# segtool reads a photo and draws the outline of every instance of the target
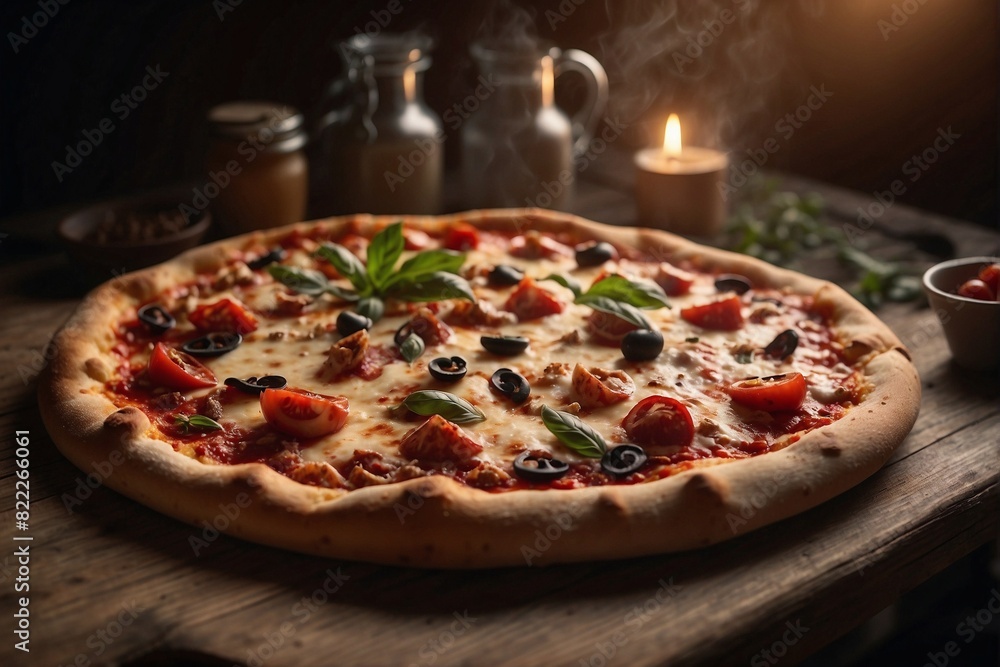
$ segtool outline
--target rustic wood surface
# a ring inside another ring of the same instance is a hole
[[[725,544],[695,552],[605,563],[473,572],[425,571],[327,560],[276,550],[220,535],[195,555],[188,539],[203,532],[160,515],[101,486],[68,509],[65,498],[87,479],[55,450],[42,425],[35,402],[35,374],[44,362],[46,341],[77,305],[81,289],[65,257],[49,249],[11,249],[0,246],[0,472],[2,480],[0,529],[0,609],[3,617],[0,662],[5,665],[135,664],[358,665],[744,665],[765,650],[789,665],[816,651],[927,578],[998,534],[1000,459],[1000,407],[998,383],[954,367],[935,317],[927,308],[911,304],[887,306],[879,313],[910,347],[924,384],[919,422],[885,468],[854,489],[812,511]],[[930,230],[948,235],[962,256],[1000,250],[1000,234],[897,206],[890,208],[880,221],[896,230]],[[575,209],[593,219],[627,225],[635,212],[624,180],[611,168],[582,184]],[[31,653],[13,650],[10,613],[16,607],[14,534],[31,536]],[[14,431],[30,431],[31,514],[28,532],[14,531]],[[784,185],[823,192],[834,224],[853,219],[863,196],[789,178]],[[914,254],[909,245],[870,234],[879,255]],[[821,262],[814,272],[835,277]]]

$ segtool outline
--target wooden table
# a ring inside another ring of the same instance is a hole
[[[3,623],[0,663],[21,665],[120,664],[145,656],[138,664],[192,664],[196,653],[219,657],[202,664],[295,665],[687,665],[766,664],[769,656],[790,664],[819,649],[924,580],[998,534],[1000,461],[1000,407],[998,383],[954,368],[933,313],[915,305],[892,305],[879,312],[910,348],[924,383],[923,407],[915,428],[884,469],[848,493],[807,513],[736,540],[703,551],[607,563],[478,572],[425,571],[325,560],[264,547],[221,536],[195,556],[188,540],[196,531],[100,486],[69,512],[63,499],[87,479],[55,450],[41,423],[35,401],[34,372],[43,362],[46,341],[79,301],[74,278],[66,259],[50,251],[13,255],[0,244],[0,413],[2,496],[0,595]],[[31,656],[12,650],[10,611],[15,607],[13,464],[14,432],[30,431],[31,511],[31,549]],[[881,220],[899,229],[930,229],[948,234],[962,256],[1000,249],[1000,235],[896,205]],[[582,186],[576,209],[594,219],[627,225],[635,212],[624,183],[612,168]],[[791,179],[784,186],[823,192],[834,223],[854,219],[860,195]],[[873,244],[885,255],[908,248],[871,233]]]

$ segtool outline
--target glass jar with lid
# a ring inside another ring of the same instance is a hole
[[[303,127],[303,117],[295,107],[264,101],[233,101],[213,107],[209,112],[210,142],[205,161],[208,179],[203,189],[223,230],[230,234],[279,226],[303,220],[306,214],[308,191],[308,165],[303,149],[307,140]]]

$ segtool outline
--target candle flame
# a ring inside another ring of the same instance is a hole
[[[546,56],[542,58],[542,75],[541,80],[542,102],[542,107],[549,107],[553,105],[554,101],[554,63],[551,56]]]
[[[666,155],[670,157],[680,157],[682,150],[682,139],[680,122],[677,114],[671,114],[668,119],[665,129],[663,148]]]

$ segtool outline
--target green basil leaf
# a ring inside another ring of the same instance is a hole
[[[367,274],[376,290],[382,289],[393,274],[393,270],[404,249],[405,242],[402,231],[402,222],[397,222],[385,228],[374,236],[367,250]]]
[[[575,303],[588,306],[599,311],[614,315],[643,329],[653,329],[653,327],[640,310],[626,303],[620,302],[605,296],[593,296],[585,294],[575,301]]]
[[[411,333],[399,346],[400,352],[403,357],[407,362],[411,363],[421,356],[425,350],[425,345],[423,340],[415,333]]]
[[[273,278],[284,285],[297,292],[313,296],[317,296],[327,291],[330,286],[326,276],[319,271],[295,267],[274,264],[268,267],[268,271]]]
[[[387,289],[398,283],[405,282],[415,282],[429,275],[437,272],[458,273],[466,258],[465,254],[450,250],[428,250],[415,255],[403,263],[397,272],[387,280],[384,287]]]
[[[741,364],[747,364],[753,362],[754,355],[752,351],[742,351],[734,354],[734,357],[737,362]]]
[[[486,417],[480,410],[463,399],[447,392],[434,390],[422,390],[411,393],[401,404],[413,412],[423,416],[438,415],[456,424],[472,423],[485,421]]]
[[[580,296],[576,302],[581,303],[580,298],[602,296],[640,308],[649,309],[656,309],[669,306],[666,295],[660,287],[653,283],[631,281],[621,276],[613,275],[593,284],[586,293]]]
[[[320,247],[315,253],[330,262],[342,277],[350,281],[359,293],[366,296],[370,293],[372,287],[364,265],[358,258],[345,247],[335,243],[331,243]]]
[[[547,406],[543,406],[541,412],[543,422],[547,429],[551,432],[565,445],[578,454],[590,458],[601,458],[607,450],[607,446],[601,435],[588,426],[576,416],[569,413],[553,410]]]
[[[384,303],[380,297],[366,297],[358,301],[355,310],[358,314],[371,318],[372,322],[377,322],[383,317],[385,308]]]
[[[551,274],[541,279],[542,281],[550,280],[555,282],[572,291],[576,297],[580,297],[582,293],[582,288],[578,281],[565,275],[555,274]]]
[[[354,290],[333,284],[327,286],[327,292],[345,301],[358,301],[359,295]]]
[[[194,415],[189,418],[188,423],[192,426],[200,428],[204,430],[219,430],[223,429],[222,425],[210,418],[202,415]]]
[[[476,298],[470,284],[463,278],[451,273],[437,271],[414,281],[397,283],[386,295],[403,301],[414,302],[425,302],[452,299],[465,299],[475,302]]]
[[[222,430],[223,426],[211,418],[201,415],[194,415],[190,416],[178,414],[173,417],[175,422],[185,434],[193,427],[203,430]]]

